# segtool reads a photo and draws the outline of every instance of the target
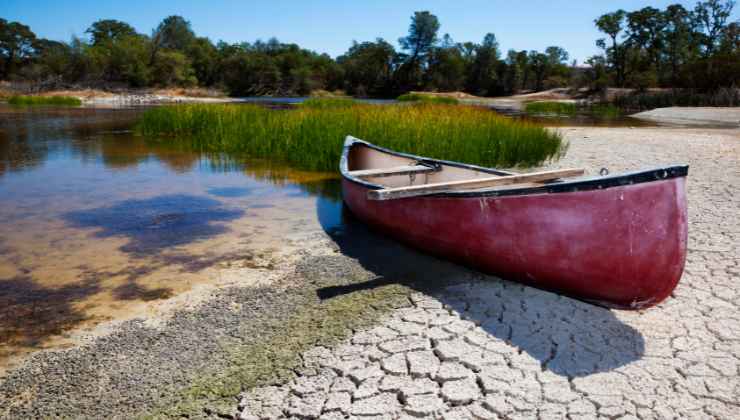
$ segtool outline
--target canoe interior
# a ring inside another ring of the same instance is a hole
[[[435,164],[439,166],[439,170],[431,172],[388,176],[372,176],[363,178],[367,182],[388,188],[429,184],[453,181],[470,180],[478,178],[487,178],[505,175],[464,167],[460,167],[434,161]],[[372,148],[360,143],[355,143],[349,151],[347,163],[349,172],[356,171],[418,165],[420,163],[418,159],[392,154]]]

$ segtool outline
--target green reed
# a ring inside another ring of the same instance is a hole
[[[532,123],[509,119],[484,108],[421,103],[409,105],[373,105],[351,102],[335,103],[333,107],[313,101],[309,105],[290,110],[271,110],[255,105],[194,104],[157,107],[145,112],[136,126],[137,133],[148,136],[163,136],[202,151],[242,154],[255,158],[265,158],[284,162],[301,169],[336,171],[345,137],[351,135],[388,148],[420,155],[487,166],[528,166],[537,165],[548,159],[560,157],[566,147],[559,134]]]
[[[460,103],[456,98],[440,96],[419,94],[417,93],[406,93],[396,98],[397,101],[402,102],[418,102],[438,104],[443,104],[454,105]]]
[[[575,103],[570,103],[551,101],[540,101],[536,102],[530,102],[525,105],[525,111],[529,114],[550,114],[571,116],[577,114],[577,107]]]
[[[12,105],[33,106],[40,105],[63,106],[79,106],[83,103],[79,98],[66,96],[34,96],[16,95],[8,98],[8,103]]]
[[[590,105],[586,108],[588,112],[595,116],[603,118],[616,118],[622,115],[621,109],[612,104],[606,103],[598,103]]]

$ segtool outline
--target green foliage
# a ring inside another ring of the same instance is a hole
[[[5,78],[12,74],[18,65],[29,59],[32,55],[35,42],[37,41],[36,36],[29,27],[18,22],[8,22],[7,20],[0,18],[0,77]]]
[[[736,2],[733,0],[710,0],[698,2],[691,12],[679,4],[670,5],[664,10],[648,7],[628,12],[621,10],[603,15],[595,21],[596,27],[610,38],[610,43],[603,39],[597,40],[597,46],[605,50],[600,60],[607,64],[608,83],[620,87],[631,87],[644,90],[650,87],[664,86],[690,88],[700,88],[706,91],[712,91],[721,87],[736,86],[739,78],[736,63],[740,63],[740,22],[728,22]],[[603,85],[601,77],[592,81]],[[715,66],[719,66],[720,71],[715,71]]]
[[[678,106],[702,106],[725,107],[735,107],[740,106],[740,91],[733,88],[726,88],[709,93],[705,93],[694,90],[672,90],[660,92],[636,92],[631,94],[619,95],[614,98],[612,102],[613,106],[626,111],[634,112],[658,108]]]
[[[420,102],[425,103],[440,104],[455,105],[459,103],[459,102],[456,98],[415,93],[407,93],[397,97],[396,100],[400,102]]]
[[[127,23],[111,19],[98,20],[88,28],[89,40],[75,38],[68,43],[38,39],[28,26],[0,19],[0,78],[37,82],[51,88],[75,84],[95,87],[120,86],[199,86],[224,88],[233,96],[269,95],[280,96],[304,96],[315,90],[342,90],[352,95],[391,98],[408,91],[463,91],[482,96],[494,96],[573,85],[603,92],[610,86],[646,89],[654,87],[690,88],[710,92],[720,88],[740,85],[740,22],[731,21],[734,0],[704,0],[689,9],[679,4],[672,4],[661,10],[650,6],[631,11],[619,10],[599,16],[593,23],[606,37],[595,42],[604,52],[588,59],[589,67],[568,63],[569,53],[559,46],[549,46],[542,52],[534,50],[509,51],[504,60],[494,33],[487,33],[481,42],[454,42],[448,33],[439,37],[440,20],[428,11],[414,12],[406,36],[399,39],[401,50],[380,38],[370,42],[354,42],[348,51],[336,59],[273,39],[263,42],[228,44],[220,41],[216,46],[209,39],[195,35],[188,19],[175,15],[166,17],[148,36],[137,32]]]
[[[190,105],[159,107],[146,111],[136,128],[140,134],[152,136],[171,136],[174,141],[204,150],[248,155],[252,157],[274,159],[302,169],[336,171],[344,139],[349,134],[393,149],[433,157],[490,166],[537,165],[548,159],[559,157],[564,145],[559,134],[527,122],[509,119],[484,108],[433,104],[397,105],[380,106],[331,100],[327,106],[321,105],[319,100],[311,100],[308,105],[294,110],[275,111],[254,105]]]
[[[19,95],[17,96],[12,96],[8,99],[8,103],[12,105],[25,106],[36,106],[40,105],[59,106],[80,106],[82,103],[80,99],[75,97],[61,96],[23,96]]]
[[[394,66],[396,52],[393,46],[381,38],[377,38],[375,42],[366,42],[360,43],[354,42],[348,51],[337,58],[337,62],[343,70],[344,86],[347,92],[356,96],[387,96],[392,89]]]
[[[170,50],[164,50],[158,52],[155,57],[154,64],[151,68],[153,83],[163,86],[193,86],[197,84],[197,80],[186,56],[181,52]]]
[[[542,101],[540,102],[530,102],[525,105],[525,111],[529,114],[544,114],[567,115],[575,115],[577,111],[577,107],[575,103],[570,103],[550,101]]]
[[[96,46],[105,44],[128,37],[135,36],[136,32],[132,26],[124,22],[112,19],[95,21],[85,32],[91,35],[92,45]]]

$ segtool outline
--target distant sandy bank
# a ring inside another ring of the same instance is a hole
[[[740,128],[740,107],[671,107],[667,108],[660,108],[631,115],[632,117],[664,123],[671,123],[689,125],[698,125],[717,124],[738,127]]]

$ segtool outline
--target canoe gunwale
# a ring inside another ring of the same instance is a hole
[[[614,175],[598,176],[573,180],[553,182],[534,187],[517,188],[515,183],[512,188],[489,190],[468,190],[448,191],[424,195],[430,198],[460,198],[483,197],[495,197],[521,195],[559,193],[585,191],[609,188],[688,176],[688,165],[682,164],[623,173]],[[416,160],[422,164],[436,165],[440,164],[503,176],[516,174],[511,172],[469,164],[430,158],[399,152],[379,146],[347,135],[344,145],[340,162],[340,171],[343,178],[349,181],[363,186],[369,189],[378,190],[386,187],[350,175],[348,165],[348,156],[351,148],[357,145],[362,145],[384,153]]]

